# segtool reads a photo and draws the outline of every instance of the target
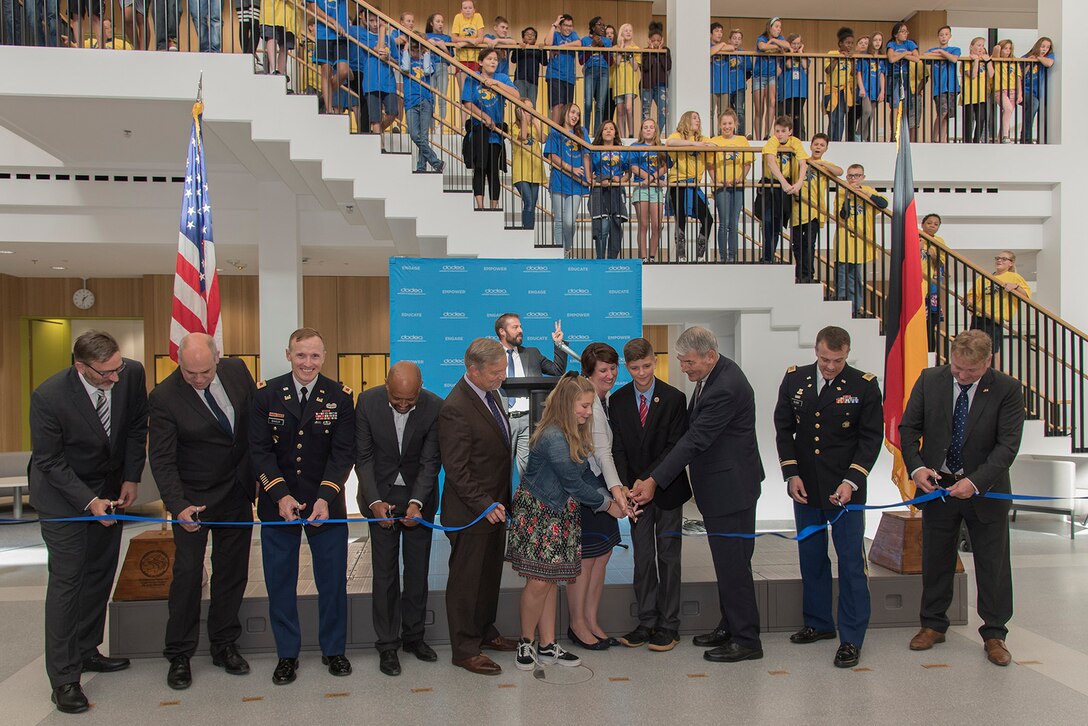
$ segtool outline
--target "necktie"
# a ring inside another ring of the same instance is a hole
[[[203,394],[205,399],[208,404],[210,409],[221,427],[228,435],[233,435],[232,427],[225,413],[216,401],[209,388],[204,389]]]
[[[818,399],[822,400],[825,394],[830,388],[833,381],[827,379],[823,379],[823,383],[819,394]]]
[[[300,411],[304,411],[308,400],[308,395],[307,386],[300,387]]]
[[[515,369],[513,357],[514,349],[508,349],[507,352],[508,359],[507,372],[507,377],[511,378],[515,377]],[[515,398],[511,396],[508,399],[508,407],[511,408],[515,405]]]
[[[109,400],[104,391],[98,389],[96,403],[96,412],[108,437],[111,435],[111,416]]]
[[[645,427],[648,414],[648,406],[645,394],[640,394],[640,400],[638,410],[641,426]]]
[[[954,474],[963,469],[962,451],[970,404],[968,392],[972,384],[960,384],[960,393],[956,401],[953,414],[952,433],[950,444],[948,449],[946,463],[949,470]]]
[[[487,402],[492,414],[499,426],[506,444],[510,445],[510,434],[506,420],[499,408],[494,398],[488,393],[486,397]]]
[[[697,405],[703,386],[703,382],[701,379],[696,386],[692,397],[691,408],[690,410],[693,411]]]

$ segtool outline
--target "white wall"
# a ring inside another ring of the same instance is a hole
[[[97,330],[107,332],[117,340],[122,356],[128,358],[142,361],[144,356],[144,325],[142,320],[124,319],[71,319],[71,327],[72,345],[80,335],[90,330]]]

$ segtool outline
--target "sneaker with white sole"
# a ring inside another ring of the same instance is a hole
[[[518,640],[516,659],[516,667],[521,670],[532,670],[535,666],[537,661],[534,655],[534,643],[528,639],[522,638]]]
[[[548,663],[557,664],[563,666],[572,667],[581,665],[581,658],[578,656],[563,649],[557,642],[546,645],[538,645],[537,650],[537,657],[543,663]]]

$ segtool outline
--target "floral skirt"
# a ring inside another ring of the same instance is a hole
[[[516,572],[527,578],[551,582],[574,581],[581,572],[581,513],[576,502],[569,498],[563,511],[556,511],[537,498],[524,486],[520,486],[515,492],[512,504],[512,516],[508,534],[506,558]]]

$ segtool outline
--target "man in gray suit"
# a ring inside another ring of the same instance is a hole
[[[950,345],[950,364],[923,371],[913,388],[899,428],[904,461],[918,489],[917,495],[945,487],[947,497],[922,504],[922,549],[923,589],[920,616],[921,628],[910,642],[910,650],[927,650],[944,641],[949,622],[947,609],[951,603],[961,521],[965,522],[972,542],[978,592],[977,609],[983,623],[979,630],[987,657],[994,665],[1007,666],[1012,660],[1004,641],[1013,606],[1008,517],[1011,502],[977,496],[989,491],[1011,493],[1009,471],[1021,443],[1024,418],[1023,386],[1016,380],[992,368],[992,341],[985,332],[974,330],[960,333]]]
[[[97,649],[103,639],[107,604],[115,575],[121,539],[121,524],[113,520],[62,523],[43,521],[54,518],[107,515],[134,504],[146,457],[148,406],[144,370],[140,362],[122,358],[117,341],[106,332],[89,331],[78,337],[73,347],[74,365],[46,380],[32,393],[29,416],[32,446],[29,479],[31,501],[41,517],[41,532],[49,554],[49,576],[45,607],[45,660],[54,702],[60,712],[81,713],[90,707],[79,682],[82,671],[110,672],[128,668],[129,660],[102,656]]]
[[[561,322],[557,321],[552,333],[553,345],[553,360],[546,360],[538,348],[522,346],[524,336],[519,315],[515,313],[504,313],[495,322],[496,335],[506,354],[506,378],[560,376],[567,371],[568,354],[561,349],[563,338]],[[529,423],[530,403],[528,395],[508,395],[504,392],[499,393],[505,397],[511,432],[511,445],[515,456],[519,477],[524,472],[529,452]]]
[[[420,369],[416,364],[402,360],[391,367],[385,384],[360,393],[356,409],[356,471],[359,483],[358,501],[360,509],[376,518],[406,517],[402,522],[385,522],[369,525],[373,571],[373,615],[380,672],[393,677],[401,673],[397,650],[400,646],[425,662],[437,661],[437,655],[424,641],[424,625],[428,595],[428,576],[432,530],[411,520],[418,517],[433,522],[437,501],[437,479],[440,466],[438,423],[441,398],[423,389]],[[403,592],[400,581],[400,555],[403,546],[404,576]]]

